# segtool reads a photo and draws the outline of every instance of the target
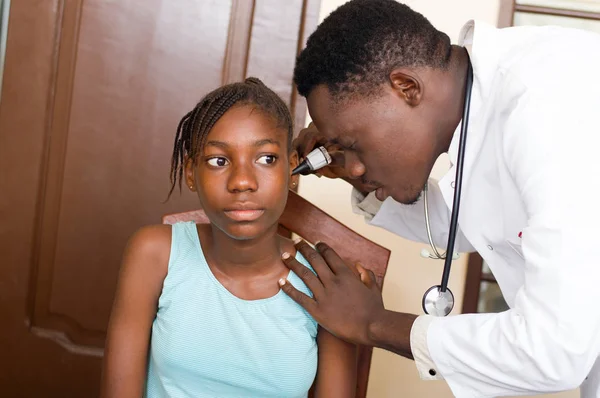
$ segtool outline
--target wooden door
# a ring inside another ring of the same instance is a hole
[[[319,1],[311,0],[33,0],[12,2],[0,110],[0,397],[91,397],[98,396],[102,349],[122,251],[129,236],[141,225],[159,223],[163,214],[197,208],[193,194],[176,195],[163,205],[168,189],[169,162],[177,122],[206,92],[218,86],[250,75],[260,77],[287,101],[301,124],[304,119],[304,104],[292,88],[292,72],[296,54],[317,22]]]

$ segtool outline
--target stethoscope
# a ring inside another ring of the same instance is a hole
[[[425,186],[424,193],[425,219],[428,238],[431,247],[434,254],[427,253],[426,257],[445,260],[442,276],[441,284],[433,286],[424,293],[422,304],[425,313],[434,316],[447,316],[452,310],[454,306],[454,297],[447,285],[450,273],[457,230],[459,213],[463,171],[467,133],[473,76],[472,65],[468,58],[467,75],[460,136],[456,167],[455,188],[447,248],[445,254],[441,255],[437,250],[432,240],[429,216],[427,204],[427,185]],[[324,147],[317,147],[307,155],[305,159],[292,171],[292,175],[299,174],[308,174],[332,163],[332,158]]]
[[[454,297],[451,291],[448,287],[448,283],[453,255],[458,224],[458,213],[459,215],[463,171],[470,105],[473,76],[472,64],[468,59],[467,76],[463,109],[461,130],[460,135],[457,159],[453,202],[447,247],[446,251],[442,256],[436,249],[431,236],[431,232],[429,216],[427,204],[427,193],[428,189],[426,184],[424,191],[424,200],[426,228],[429,242],[434,254],[428,257],[438,259],[444,259],[445,262],[442,274],[441,284],[433,286],[426,291],[422,300],[422,306],[425,313],[431,315],[441,317],[449,315],[454,306]]]

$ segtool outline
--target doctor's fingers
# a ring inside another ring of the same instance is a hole
[[[299,291],[289,283],[290,282],[283,278],[279,282],[280,288],[293,300],[298,304],[304,308],[311,316],[315,317],[317,309],[317,304],[315,300],[302,292]]]
[[[313,295],[317,301],[322,294],[324,290],[324,286],[318,276],[316,275],[306,266],[297,261],[295,258],[288,253],[283,253],[282,260],[286,266],[298,276],[305,284],[313,294]]]
[[[355,267],[360,276],[361,281],[368,287],[371,288],[377,288],[376,279],[375,275],[372,271],[367,269],[359,262],[360,263],[357,263]]]
[[[318,252],[323,258],[327,264],[330,269],[337,275],[345,273],[352,270],[338,254],[330,246],[322,242],[318,242],[316,246]]]
[[[325,143],[324,137],[321,135],[312,122],[307,127],[301,130],[297,137],[293,141],[292,146],[297,151],[300,158],[305,158],[315,147],[319,142]]]
[[[307,243],[301,239],[295,243],[295,247],[310,264],[313,269],[317,275],[318,278],[324,287],[327,287],[329,283],[335,275],[330,267],[326,261],[323,257],[318,251],[314,249]]]

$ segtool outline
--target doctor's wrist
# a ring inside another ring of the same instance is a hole
[[[368,335],[369,345],[390,351],[410,359],[414,359],[411,350],[410,337],[412,326],[418,315],[395,312],[383,309],[383,310],[374,315],[368,326]]]

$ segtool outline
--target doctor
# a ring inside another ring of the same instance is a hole
[[[387,311],[369,273],[360,269],[360,280],[325,243],[317,245],[316,253],[301,241],[297,246],[311,262],[319,277],[304,269],[284,253],[284,263],[301,275],[314,294],[314,298],[303,295],[282,279],[282,289],[333,333],[352,342],[379,347],[414,360],[422,379],[445,379],[456,397],[490,397],[546,393],[581,387],[582,397],[600,397],[600,252],[598,248],[600,219],[600,35],[555,27],[524,27],[499,30],[479,22],[468,22],[460,34],[460,46],[452,45],[447,35],[435,29],[422,15],[393,0],[351,0],[332,13],[313,33],[297,61],[294,78],[300,93],[306,97],[314,124],[302,132],[294,145],[304,156],[318,144],[342,152],[343,162],[319,171],[329,178],[342,178],[353,185],[352,207],[370,223],[412,240],[427,242],[422,191],[427,183],[429,212],[434,243],[442,249],[446,245],[454,192],[458,149],[466,93],[471,90],[456,251],[478,251],[491,268],[511,309],[502,313],[439,317]],[[439,182],[428,178],[435,161],[443,153],[448,153],[453,166]],[[474,76],[472,87],[467,87],[469,64]]]

